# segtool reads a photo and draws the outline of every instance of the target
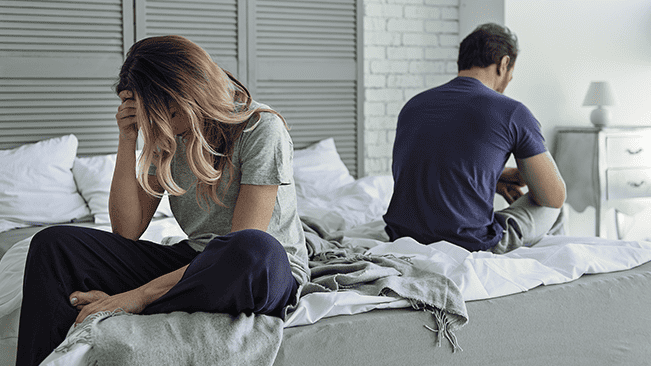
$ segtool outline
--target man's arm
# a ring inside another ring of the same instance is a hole
[[[549,152],[545,152],[525,159],[516,159],[519,172],[529,189],[529,195],[538,205],[548,207],[557,208],[561,208],[565,201],[566,197],[566,188],[565,183],[559,172],[555,162]]]
[[[496,193],[500,194],[507,202],[509,204],[513,203],[524,194],[521,189],[527,185],[522,178],[517,168],[505,167],[496,185]]]

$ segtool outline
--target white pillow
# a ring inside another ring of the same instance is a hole
[[[382,216],[386,213],[393,191],[393,177],[388,175],[370,176],[359,179],[336,190],[331,192],[329,197],[298,198],[298,211],[300,216],[308,216],[319,220],[319,224],[323,225],[324,229],[329,232],[348,230],[357,226],[375,221],[382,221]]]
[[[0,222],[5,224],[9,221],[25,224],[47,224],[68,222],[88,216],[90,212],[84,200],[77,190],[71,169],[77,152],[78,141],[74,134],[46,140],[33,144],[27,144],[11,150],[0,150],[0,165],[2,169],[0,176]]]
[[[336,149],[335,143],[333,138],[328,138],[306,148],[295,150],[294,153],[293,165],[297,196],[301,197],[326,196],[331,192],[347,184],[352,183],[355,179],[350,174],[347,168],[341,159]]]
[[[86,201],[94,218],[95,223],[102,224],[106,224],[110,223],[108,208],[108,203],[111,183],[115,166],[117,153],[116,154],[104,155],[85,157],[76,157],[72,171],[78,188],[81,194]],[[167,216],[172,216],[168,198],[166,194],[161,201],[154,217]]]

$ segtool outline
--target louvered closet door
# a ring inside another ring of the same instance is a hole
[[[242,82],[246,81],[245,69],[244,42],[239,39],[245,36],[237,27],[245,27],[245,2],[236,0],[196,0],[188,1],[166,0],[136,0],[136,38],[140,39],[146,37],[168,35],[179,35],[187,38],[194,42],[207,51],[218,65],[238,77]]]
[[[287,119],[296,149],[325,138],[334,137],[337,148],[345,163],[354,176],[363,176],[362,157],[363,149],[361,120],[362,112],[361,88],[362,70],[360,18],[362,14],[361,0],[299,0],[289,1],[267,0],[254,0],[255,5],[250,10],[255,21],[248,25],[254,45],[249,49],[251,61],[249,75],[251,88],[255,98],[275,108]]]
[[[30,0],[26,1],[0,1],[0,94],[0,149],[9,148],[51,137],[74,133],[80,141],[78,153],[84,155],[111,153],[117,151],[118,131],[114,116],[120,101],[111,89],[116,81],[123,58],[126,43],[128,48],[133,38],[133,4],[126,0],[84,0],[40,1]]]

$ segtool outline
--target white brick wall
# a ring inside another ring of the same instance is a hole
[[[398,113],[404,104],[413,96],[422,91],[441,84],[453,78],[457,72],[456,60],[458,53],[459,13],[459,0],[364,0],[364,30],[365,126],[365,175],[391,174],[391,156]]]

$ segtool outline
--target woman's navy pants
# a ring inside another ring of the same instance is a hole
[[[27,257],[24,280],[17,355],[17,365],[38,365],[60,344],[78,315],[78,311],[70,304],[69,295],[75,291],[99,290],[112,295],[135,289],[156,278],[189,264],[181,280],[163,296],[146,307],[141,314],[167,313],[175,311],[225,313],[233,314],[246,313],[266,314],[280,317],[282,310],[295,296],[298,285],[292,274],[285,250],[277,240],[265,232],[257,230],[244,230],[216,238],[209,243],[203,252],[197,252],[184,242],[171,246],[165,246],[145,241],[133,241],[112,233],[87,228],[68,226],[56,226],[39,231],[32,239]]]

